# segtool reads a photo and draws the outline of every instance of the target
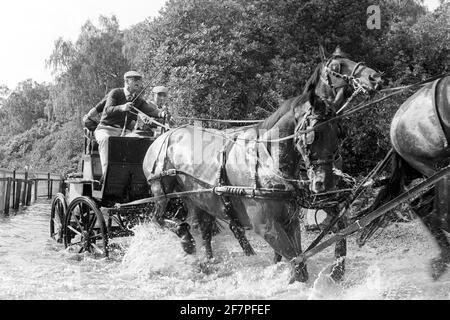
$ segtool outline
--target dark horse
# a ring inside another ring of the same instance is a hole
[[[429,177],[443,167],[450,164],[450,149],[448,143],[450,136],[450,77],[446,76],[431,83],[422,88],[404,102],[395,115],[391,124],[390,136],[394,151],[391,176],[387,179],[387,183],[379,192],[374,203],[366,212],[370,212],[383,204],[399,195],[414,179]],[[446,177],[426,192],[411,202],[411,208],[418,216],[435,239],[441,251],[440,256],[431,260],[432,276],[436,281],[445,271],[450,261],[450,244],[444,231],[450,232],[449,206],[450,200],[448,177]],[[362,233],[359,240],[361,246],[382,222],[383,217],[372,222]]]
[[[306,84],[302,95],[285,101],[278,110],[263,122],[257,125],[229,131],[212,130],[188,126],[169,131],[157,139],[150,147],[143,162],[143,168],[154,196],[170,193],[200,190],[222,185],[235,186],[234,192],[236,196],[221,195],[211,192],[187,194],[183,199],[189,213],[198,213],[226,221],[248,255],[254,252],[242,238],[245,229],[252,229],[266,240],[276,253],[290,261],[302,252],[298,208],[294,197],[280,198],[271,196],[261,197],[242,197],[239,190],[245,187],[256,192],[263,190],[283,191],[298,194],[309,187],[312,193],[319,193],[335,188],[333,166],[338,150],[338,123],[333,121],[323,125],[317,126],[335,116],[335,109],[340,107],[356,87],[368,92],[374,90],[379,86],[381,80],[378,73],[360,63],[356,63],[344,57],[339,50],[325,63],[320,63]],[[300,263],[292,267],[291,281],[306,281],[308,277],[306,265]],[[155,221],[164,226],[164,213],[169,200],[165,199],[155,203]],[[176,233],[181,237],[186,252],[194,252],[184,240],[193,241],[187,229]],[[212,257],[211,234],[201,231],[208,255]],[[303,175],[308,177],[308,186],[299,183]],[[340,256],[345,255],[345,246],[341,246]],[[314,128],[312,132],[304,134],[303,129]]]

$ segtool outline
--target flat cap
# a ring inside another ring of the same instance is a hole
[[[154,93],[165,93],[167,94],[169,90],[167,90],[169,89],[163,86],[156,86],[158,87],[154,87],[152,91]]]
[[[129,71],[124,74],[124,79],[131,78],[141,78],[142,80],[142,75],[139,73],[135,71]]]

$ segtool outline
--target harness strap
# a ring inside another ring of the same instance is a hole
[[[251,179],[253,186],[254,190],[258,188],[258,159],[259,155],[258,148],[259,147],[257,143],[256,142],[259,138],[259,134],[257,129],[256,132],[256,141],[253,142],[254,154],[254,164],[252,164],[254,169],[254,170],[252,173]]]
[[[225,187],[227,183],[226,168],[226,162],[227,154],[231,149],[236,140],[236,135],[231,142],[229,139],[228,141],[221,150],[219,154],[220,163],[216,181],[216,187],[214,189]],[[232,205],[230,195],[240,193],[235,190],[231,193],[227,192],[219,193],[221,192],[216,193],[221,199],[224,206],[224,212],[226,216],[230,221],[230,227],[234,228],[239,230],[237,231],[242,233],[244,229],[241,223],[237,217],[233,213]]]

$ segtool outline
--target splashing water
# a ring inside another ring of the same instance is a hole
[[[206,261],[199,234],[194,230],[193,234],[197,243],[197,254],[187,256],[183,251],[177,236],[152,224],[141,225],[134,228],[135,236],[130,238],[112,239],[113,249],[109,259],[98,259],[86,253],[80,254],[68,252],[62,244],[55,243],[49,236],[50,203],[39,203],[10,218],[0,218],[0,299],[236,299],[405,299],[450,299],[450,272],[445,274],[440,281],[433,282],[429,275],[429,260],[439,252],[418,221],[406,224],[395,224],[388,226],[382,236],[371,241],[363,249],[357,246],[353,237],[349,238],[348,256],[346,262],[346,275],[343,281],[338,283],[333,282],[328,275],[333,261],[333,249],[330,248],[308,260],[310,280],[306,283],[288,284],[290,265],[284,260],[276,265],[272,263],[273,252],[266,242],[252,232],[247,233],[248,239],[258,255],[249,257],[245,256],[237,241],[226,227],[222,233],[214,238],[212,243],[215,257],[212,261]],[[303,232],[303,247],[307,246],[317,234]]]

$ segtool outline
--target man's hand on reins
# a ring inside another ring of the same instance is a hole
[[[132,102],[128,102],[120,107],[121,111],[126,112],[130,111],[134,105]]]

